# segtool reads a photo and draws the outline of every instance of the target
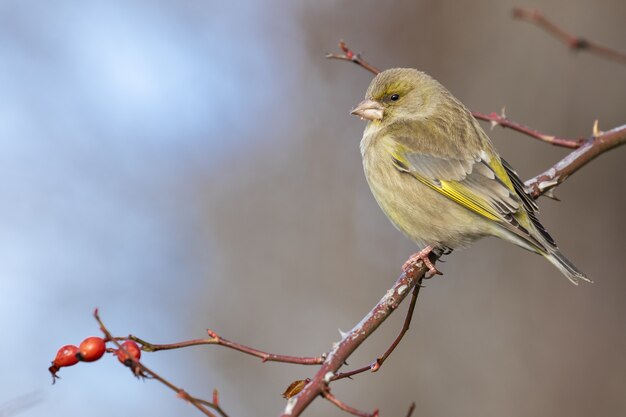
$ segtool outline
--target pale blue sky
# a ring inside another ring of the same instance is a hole
[[[80,415],[96,406],[95,415],[111,415],[115,409],[131,415],[127,400],[137,408],[136,416],[158,411],[165,415],[179,412],[187,406],[171,400],[156,383],[146,390],[110,360],[61,370],[61,382],[52,387],[46,370],[58,347],[98,333],[90,311],[99,305],[106,320],[124,333],[158,325],[161,335],[180,338],[189,333],[176,328],[191,313],[182,307],[197,283],[206,279],[195,259],[211,260],[210,242],[204,242],[205,256],[189,256],[188,241],[193,239],[194,208],[185,204],[182,189],[195,171],[210,175],[226,156],[256,146],[247,132],[263,117],[259,111],[241,112],[245,107],[252,110],[274,98],[265,81],[273,66],[259,20],[267,18],[264,8],[252,1],[245,3],[245,12],[227,2],[207,1],[65,1],[61,2],[23,1],[0,1],[0,230],[0,327],[7,342],[2,348],[0,410],[13,399],[34,392],[43,402],[20,415]]]

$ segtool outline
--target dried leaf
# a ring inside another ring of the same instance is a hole
[[[287,388],[283,394],[282,393],[283,398],[288,399],[296,395],[302,391],[302,390],[310,380],[308,377],[307,379],[303,380],[297,380],[291,383]]]

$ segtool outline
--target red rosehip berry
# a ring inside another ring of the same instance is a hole
[[[59,349],[55,358],[52,362],[52,366],[49,367],[49,370],[52,375],[53,376],[53,384],[58,377],[57,373],[61,367],[65,367],[72,366],[78,363],[77,355],[78,351],[78,347],[71,345],[66,345]]]
[[[76,356],[79,361],[90,362],[95,361],[101,358],[104,354],[106,350],[106,344],[105,340],[99,337],[89,337],[82,341],[78,348],[78,352]]]
[[[125,353],[122,349],[115,351],[116,356],[120,362],[128,366],[132,365],[132,360],[137,361],[141,358],[141,350],[137,344],[137,343],[131,340],[128,340],[120,345],[129,353]]]
[[[79,362],[76,356],[77,351],[78,353],[78,347],[71,345],[66,345],[59,349],[55,358],[52,364],[60,368],[74,365]]]

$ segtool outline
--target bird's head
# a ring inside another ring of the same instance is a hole
[[[397,68],[383,71],[373,79],[366,93],[365,98],[358,106],[351,111],[352,114],[375,123],[389,124],[401,119],[413,119],[427,116],[432,110],[433,104],[438,102],[443,89],[439,83],[425,73],[409,68]]]

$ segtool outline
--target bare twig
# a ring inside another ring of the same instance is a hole
[[[197,339],[169,344],[154,344],[141,339],[133,335],[121,339],[128,339],[133,340],[142,345],[142,350],[151,352],[184,348],[193,346],[208,345],[218,345],[242,352],[255,357],[261,358],[262,362],[278,362],[305,365],[314,365],[323,363],[325,356],[309,357],[302,357],[276,354],[263,351],[240,344],[221,337],[214,331],[207,329],[209,338],[205,339]]]
[[[284,417],[297,417],[317,396],[322,394],[337,372],[344,364],[348,357],[384,322],[405,298],[415,285],[420,285],[423,278],[428,269],[421,260],[409,267],[397,280],[393,287],[388,290],[386,294],[366,316],[350,331],[345,334],[341,341],[337,343],[327,356],[324,362],[318,371],[300,393],[287,401],[287,405],[282,415]]]
[[[342,410],[346,412],[354,415],[360,417],[379,417],[379,409],[374,410],[374,412],[370,413],[364,412],[350,406],[336,398],[330,391],[331,390],[327,387],[322,391],[321,395],[330,402],[332,403]]]
[[[540,27],[564,43],[571,49],[577,51],[583,50],[626,65],[626,52],[618,50],[593,42],[581,37],[572,35],[547,18],[537,10],[532,10],[521,8],[513,8],[513,17],[517,19],[532,23]]]
[[[339,48],[342,50],[343,54],[339,55],[330,53],[325,54],[327,59],[334,59],[350,61],[366,69],[374,74],[380,73],[381,71],[367,62],[363,59],[360,53],[356,53],[350,49],[342,39],[339,43]]]
[[[404,321],[403,326],[400,332],[393,342],[390,346],[380,358],[377,358],[375,365],[372,368],[372,372],[378,371],[384,362],[390,355],[395,349],[400,342],[407,331],[409,330],[419,292],[421,285],[417,285],[413,288],[411,301]]]
[[[341,60],[350,61],[367,70],[375,75],[379,74],[381,71],[363,59],[360,53],[356,53],[349,48],[345,42],[341,40],[338,45],[341,50],[342,50],[343,54],[339,55],[337,54],[327,53],[325,57],[328,59],[334,59]]]
[[[374,372],[378,371],[384,362],[395,349],[402,339],[404,335],[409,329],[421,285],[417,285],[413,288],[411,301],[408,309],[402,329],[388,349],[384,353],[384,354],[376,359],[372,364],[350,371],[337,374],[332,380],[337,380],[353,376],[368,370]]]
[[[573,149],[580,147],[585,141],[583,138],[571,139],[562,138],[542,133],[536,130],[513,121],[506,116],[504,110],[499,114],[494,112],[487,114],[476,112],[471,112],[476,119],[490,122],[492,128],[496,126],[500,126],[504,128],[509,128],[541,141],[557,146]]]
[[[94,316],[107,340],[109,340],[128,357],[132,364],[131,368],[136,376],[147,377],[159,381],[176,393],[178,397],[187,401],[196,407],[200,411],[208,417],[217,417],[208,408],[215,410],[223,417],[229,417],[221,408],[219,404],[196,398],[190,395],[183,389],[178,387],[147,367],[142,363],[134,358],[118,341],[120,338],[113,337],[108,329],[100,318],[98,308],[94,312]]]
[[[626,124],[604,132],[596,131],[593,136],[586,141],[582,146],[567,155],[553,166],[541,174],[525,182],[525,183],[534,199],[550,191],[578,170],[601,154],[626,143]]]

